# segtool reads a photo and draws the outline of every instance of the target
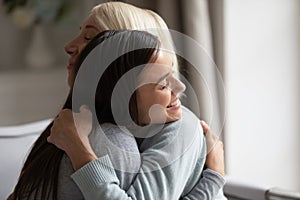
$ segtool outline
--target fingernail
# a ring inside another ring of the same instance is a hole
[[[90,108],[86,105],[83,105],[79,108],[82,109],[88,109]]]

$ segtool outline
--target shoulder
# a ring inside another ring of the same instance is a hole
[[[140,153],[135,139],[125,127],[120,127],[116,125],[108,123],[104,123],[106,124],[101,124],[101,126],[95,127],[89,137],[91,145],[94,151],[98,157],[105,156],[103,155],[108,155],[113,165],[116,170],[131,172],[133,171],[135,173],[139,169],[140,163]]]
[[[140,147],[141,152],[143,160],[143,162],[151,163],[155,163],[153,167],[157,166],[162,167],[168,166],[172,167],[183,162],[189,162],[191,166],[195,165],[198,159],[202,158],[202,152],[205,152],[205,141],[202,139],[204,138],[201,126],[199,121],[197,117],[190,111],[186,107],[183,110],[183,115],[181,119],[174,122],[169,123],[164,126],[159,127],[158,132],[154,135],[148,138],[144,139]],[[153,169],[150,167],[151,171]]]
[[[79,199],[83,199],[83,196],[81,192],[77,186],[76,186],[75,182],[71,179],[71,175],[75,172],[72,166],[71,160],[69,158],[66,154],[64,154],[60,163],[60,168],[59,172],[58,185],[57,189],[58,191],[58,199],[72,199],[76,200]]]
[[[118,147],[127,151],[134,152],[138,151],[137,144],[135,138],[126,128],[127,127],[120,127],[116,125],[108,123],[105,123],[95,129],[97,133],[102,132],[104,133],[104,136],[107,143],[108,141],[111,145],[115,145]]]
[[[183,106],[182,107],[182,116],[180,120],[167,124],[163,130],[163,132],[173,132],[174,134],[174,131],[178,133],[185,133],[183,134],[187,137],[193,137],[196,133],[196,135],[200,135],[200,139],[204,137],[203,132],[203,130],[200,124],[200,122],[197,116],[191,111],[187,108]]]
[[[182,117],[181,119],[184,126],[191,125],[192,123],[194,128],[194,126],[198,127],[201,127],[200,122],[198,118],[192,111],[187,108],[183,106],[182,107]]]
[[[94,127],[89,137],[90,142],[95,152],[98,156],[101,156],[104,154],[106,154],[107,150],[115,149],[116,148],[123,151],[130,151],[128,152],[139,153],[136,141],[133,135],[124,127],[120,127],[116,125],[109,123],[105,123],[100,125],[96,127]],[[97,153],[97,152],[102,153],[99,155]]]
[[[164,146],[170,143],[174,143],[174,140],[178,140],[181,143],[187,142],[187,141],[191,142],[196,140],[198,141],[202,141],[204,137],[202,127],[201,127],[199,119],[187,108],[186,107],[182,107],[182,118],[179,120],[165,124],[166,125],[153,125],[146,129],[146,133],[151,131],[155,133],[155,134],[152,133],[153,136],[145,139],[147,140],[143,142],[142,149],[146,148],[145,147],[146,144],[148,149],[150,145],[156,145],[156,146],[160,145]],[[151,130],[151,129],[155,130],[155,132]]]

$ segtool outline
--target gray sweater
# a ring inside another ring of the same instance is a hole
[[[193,199],[226,199],[223,195],[221,189],[226,181],[218,173],[208,170],[202,171],[205,162],[206,150],[205,139],[199,121],[191,112],[184,108],[183,111],[183,116],[181,120],[165,125],[164,127],[154,126],[159,131],[151,137],[144,139],[140,147],[141,152],[140,156],[134,139],[126,130],[122,132],[119,127],[106,124],[103,129],[104,133],[98,128],[92,134],[90,139],[95,152],[99,158],[94,161],[89,163],[71,175],[72,179],[76,182],[86,200],[105,199],[151,199],[156,200],[161,199],[172,200],[176,200],[181,198],[186,200]],[[70,198],[70,193],[74,193],[74,199],[83,198],[73,182],[72,185],[73,189],[69,189],[70,181],[68,172],[66,181],[61,181],[59,193],[63,193]],[[71,164],[65,157],[62,163],[62,169]],[[145,131],[150,133],[153,129],[153,126]]]
[[[131,184],[134,178],[140,167],[141,163],[140,154],[134,137],[130,135],[124,133],[115,125],[106,123],[95,129],[94,128],[89,136],[91,145],[96,155],[100,157],[107,155],[111,158],[112,163],[115,168],[116,174],[119,181],[119,185],[121,189],[127,190]],[[72,164],[68,156],[64,155],[61,162],[59,175],[58,190],[58,200],[79,200],[84,198],[80,190],[73,180],[71,179],[71,175],[75,172],[72,166]]]

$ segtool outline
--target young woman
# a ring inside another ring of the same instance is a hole
[[[48,127],[36,142],[24,165],[21,175],[21,177],[14,194],[20,194],[19,198],[26,194],[25,191],[33,190],[42,186],[39,194],[43,195],[43,199],[51,198],[55,199],[58,195],[58,199],[75,199],[75,197],[82,197],[80,192],[74,183],[67,185],[71,187],[63,188],[66,182],[72,182],[68,174],[74,173],[69,159],[60,151],[47,143],[46,139],[50,134],[52,123]],[[94,8],[90,17],[85,21],[81,27],[80,35],[67,45],[65,49],[70,56],[68,68],[69,72],[69,83],[71,86],[74,79],[74,64],[79,54],[89,41],[97,34],[107,29],[135,29],[156,28],[167,29],[167,27],[162,19],[156,14],[151,11],[138,8],[127,4],[116,2],[109,2],[98,6]],[[117,134],[109,127],[105,130],[114,134],[108,134],[115,139],[108,138],[119,145],[121,149],[131,152],[137,152],[137,148],[129,142],[132,141],[122,134]],[[132,181],[128,173],[117,173],[121,187],[126,190]],[[119,156],[117,163],[125,163],[129,162],[132,166],[133,171],[137,171],[140,163],[136,163],[137,159],[133,158],[131,162],[126,156]],[[98,154],[98,156],[104,155],[108,152],[114,154],[107,147],[103,153],[101,148],[108,144],[105,142],[101,143],[102,139],[92,140],[102,154]],[[169,36],[164,32],[158,32],[158,36],[162,42],[163,46],[168,46]],[[68,114],[69,110],[63,110],[57,119],[65,120],[64,114]],[[174,182],[169,183],[171,189],[176,183],[176,173],[174,177],[170,177]],[[66,130],[68,123],[68,119],[61,129]],[[176,71],[176,58],[173,59],[175,69]],[[201,167],[194,170],[200,173]],[[87,113],[87,111],[83,108],[81,113]],[[205,149],[200,142],[199,148]],[[173,190],[166,191],[164,193],[172,193]],[[143,152],[147,152],[146,146]],[[186,116],[191,115],[188,111]],[[126,161],[122,162],[122,157]],[[64,171],[69,169],[69,173]],[[108,136],[102,137],[100,133],[100,137],[105,138]],[[71,132],[75,130],[68,130]],[[134,154],[138,157],[140,155]],[[67,196],[73,194],[73,196]]]
[[[78,170],[72,177],[83,193],[85,199],[177,199],[181,197],[185,199],[213,199],[225,182],[220,174],[224,175],[224,169],[220,161],[215,164],[216,172],[209,169],[205,170],[201,179],[199,171],[202,167],[205,154],[203,155],[204,150],[200,147],[203,137],[199,137],[199,130],[192,124],[197,124],[197,119],[189,116],[189,121],[180,120],[182,116],[189,112],[184,108],[183,114],[181,108],[179,94],[184,91],[185,87],[173,74],[172,60],[170,54],[161,50],[158,42],[152,35],[137,31],[123,31],[112,38],[118,42],[111,42],[103,47],[102,40],[94,39],[87,46],[79,60],[83,60],[88,52],[100,43],[83,64],[82,69],[90,66],[105,69],[105,64],[96,61],[113,54],[121,55],[104,72],[97,87],[95,100],[96,114],[101,124],[104,116],[108,117],[105,122],[116,124],[113,109],[112,98],[115,87],[121,87],[117,92],[118,104],[118,114],[121,119],[129,119],[121,121],[134,135],[145,136],[139,146],[141,153],[141,168],[129,189],[125,192],[118,187],[119,181],[114,171],[115,166],[110,161],[110,156],[103,156],[99,158],[94,152],[89,144],[88,135],[91,128],[85,128],[86,131],[69,131],[75,129],[71,110],[65,110],[55,121],[51,135],[47,140],[65,151],[71,159],[74,169]],[[89,96],[85,91],[91,86],[85,78],[79,87],[81,96]],[[133,91],[128,105],[126,99],[126,92],[121,91]],[[132,126],[132,122],[125,113],[128,108],[134,123],[140,126]],[[144,45],[145,49],[129,50],[131,45],[136,46],[140,47]],[[77,105],[87,104],[91,101],[85,99]],[[164,124],[163,131],[158,126]],[[100,66],[90,65],[98,62]],[[83,126],[90,124],[85,121]],[[91,72],[97,72],[94,68]],[[117,84],[121,80],[121,84]],[[189,127],[188,131],[185,127]]]

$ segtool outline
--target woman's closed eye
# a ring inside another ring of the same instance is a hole
[[[89,41],[93,39],[96,35],[97,34],[86,34],[84,37],[85,40]]]
[[[167,80],[165,80],[160,83],[160,89],[162,89],[160,90],[169,89],[169,81]]]
[[[91,37],[85,36],[84,39],[88,41],[92,39]]]
[[[93,29],[89,28],[84,34],[84,39],[87,41],[89,41],[93,39],[98,33],[98,32]]]

